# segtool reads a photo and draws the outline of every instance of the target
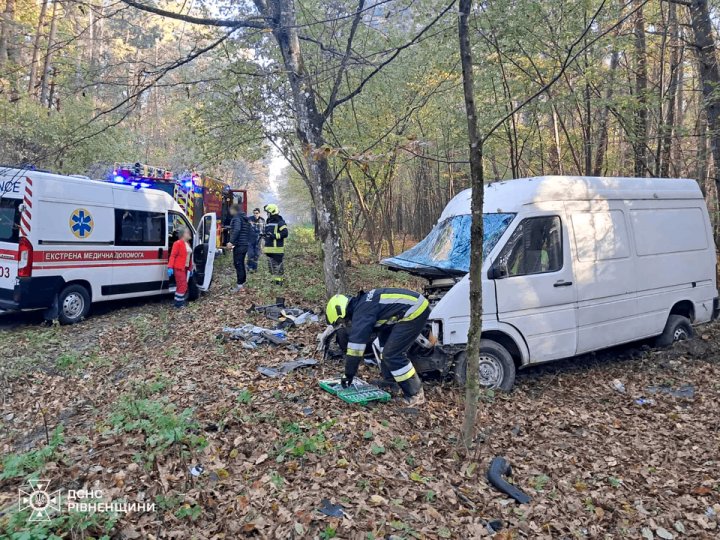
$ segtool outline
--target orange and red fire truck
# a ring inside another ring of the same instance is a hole
[[[171,195],[194,224],[205,214],[214,212],[217,217],[219,245],[225,245],[225,240],[222,227],[229,225],[229,209],[234,204],[238,204],[247,214],[247,191],[233,188],[224,182],[196,172],[189,172],[176,177],[169,169],[138,163],[115,163],[112,173],[111,181],[140,188],[159,189]]]

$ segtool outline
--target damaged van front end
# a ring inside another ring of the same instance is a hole
[[[423,291],[432,308],[426,329],[408,353],[419,373],[439,375],[444,378],[453,378],[459,383],[464,383],[465,372],[464,365],[465,351],[470,322],[469,283],[471,217],[470,212],[470,190],[465,190],[452,199],[443,212],[435,226],[425,238],[410,249],[397,256],[385,259],[380,263],[395,271],[402,271],[427,279],[428,283]],[[484,238],[483,245],[483,256],[487,255],[498,242],[515,218],[515,212],[505,212],[499,211],[483,213]],[[483,299],[484,329],[492,328],[497,323],[494,290],[491,282],[483,281]],[[484,382],[485,386],[499,386],[499,381],[489,372],[489,378]]]

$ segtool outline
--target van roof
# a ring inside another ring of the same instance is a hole
[[[545,201],[643,199],[702,199],[703,197],[697,182],[691,179],[641,178],[605,177],[560,176],[539,176],[534,177],[494,182],[485,186],[485,192],[483,209],[484,213],[517,213],[524,205]],[[466,189],[454,197],[442,212],[439,223],[452,216],[470,214],[471,189]]]

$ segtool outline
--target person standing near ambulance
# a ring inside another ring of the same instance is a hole
[[[278,205],[270,203],[263,207],[268,216],[266,221],[264,233],[265,243],[264,252],[268,257],[269,269],[274,283],[282,286],[284,283],[284,241],[288,236],[289,232],[285,221],[279,213]]]
[[[231,207],[230,212],[232,216],[229,239],[227,246],[233,250],[233,262],[236,272],[237,283],[234,292],[245,292],[245,285],[247,277],[245,262],[246,257],[253,232],[252,227],[240,206],[236,204]]]
[[[183,228],[178,228],[177,233],[178,238],[173,244],[168,264],[168,278],[175,276],[176,288],[174,299],[176,308],[180,308],[184,307],[188,291],[188,280],[192,271],[192,249],[190,242],[192,238],[190,230]]]

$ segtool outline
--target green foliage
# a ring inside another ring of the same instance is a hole
[[[252,394],[251,390],[246,388],[246,389],[241,390],[238,394],[237,398],[237,402],[241,404],[250,404],[252,400]]]
[[[77,537],[88,538],[94,538],[98,540],[110,540],[111,535],[115,528],[119,519],[119,514],[112,512],[86,512],[68,511],[52,517],[46,521],[28,521],[31,515],[29,510],[20,511],[16,509],[0,518],[0,537],[15,540],[60,540],[68,536],[62,531],[74,531]],[[7,536],[2,536],[3,531]]]
[[[200,516],[202,512],[202,508],[197,505],[193,505],[185,504],[181,507],[175,511],[175,516],[180,519],[185,518],[189,519],[191,521],[195,521]]]
[[[60,423],[52,432],[49,443],[41,448],[29,451],[22,454],[9,454],[3,460],[0,472],[0,480],[15,478],[26,477],[39,478],[43,468],[47,462],[56,457],[60,447],[64,442],[63,427]]]
[[[207,445],[206,438],[196,434],[199,427],[196,422],[192,420],[193,410],[188,408],[178,413],[174,404],[170,403],[167,398],[151,399],[125,395],[121,398],[115,411],[110,418],[110,423],[115,431],[128,432],[138,432],[144,435],[144,444],[146,451],[145,457],[150,463],[159,455],[172,446],[177,445],[184,451],[202,449]]]
[[[293,423],[285,423],[282,430],[292,435],[290,437],[276,445],[277,451],[276,462],[283,462],[287,456],[298,458],[304,457],[307,453],[322,454],[330,444],[325,434],[327,430],[333,426],[336,422],[334,419],[329,421],[309,426],[303,424]]]

